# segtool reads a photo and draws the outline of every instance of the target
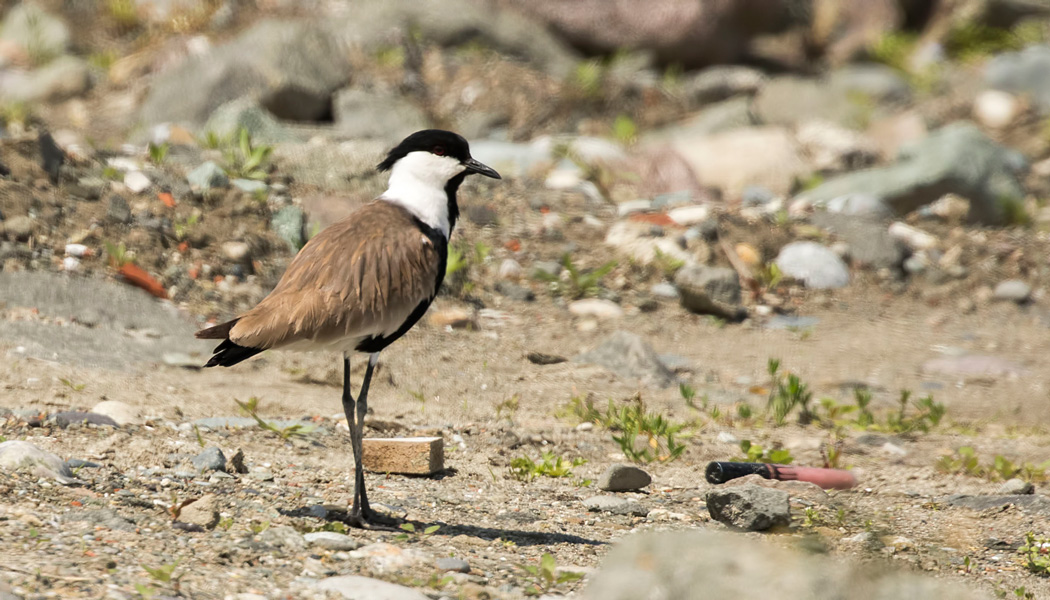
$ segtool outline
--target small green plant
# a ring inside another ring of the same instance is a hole
[[[759,268],[756,274],[756,279],[762,287],[768,290],[774,290],[783,280],[784,276],[782,272],[775,262],[769,262]]]
[[[995,455],[990,464],[982,464],[973,448],[969,446],[964,446],[959,448],[951,455],[942,456],[936,463],[937,470],[951,474],[964,474],[976,477],[982,477],[992,481],[1004,481],[1015,478],[1028,482],[1042,482],[1048,480],[1047,471],[1050,467],[1050,460],[1037,464],[1026,462],[1018,464],[1002,455]]]
[[[562,256],[561,263],[567,275],[567,282],[563,282],[559,276],[540,271],[536,272],[537,277],[551,284],[552,292],[556,295],[563,295],[573,299],[577,299],[596,295],[600,289],[601,280],[617,266],[617,261],[610,261],[593,270],[584,271],[579,269],[574,263],[570,254],[566,253]]]
[[[87,385],[82,383],[79,384],[74,382],[67,378],[60,378],[59,381],[71,390],[75,392],[79,392],[83,390]]]
[[[528,583],[525,589],[525,594],[529,596],[538,596],[544,594],[560,585],[577,581],[583,578],[583,573],[564,571],[559,575],[555,558],[549,553],[544,553],[541,557],[539,565],[527,565],[523,564],[517,565],[524,573]]]
[[[154,582],[167,586],[177,593],[179,589],[179,580],[183,574],[175,576],[174,572],[181,560],[175,560],[174,562],[165,564],[155,568],[142,564],[142,568],[146,571]],[[145,598],[150,598],[157,594],[159,590],[150,585],[136,584],[134,588]]]
[[[401,533],[396,536],[396,539],[403,541],[411,538],[410,534],[414,535],[419,539],[427,539],[438,531],[442,527],[439,525],[432,525],[427,527],[420,532],[417,532],[415,525],[409,522],[405,522],[398,527],[405,533]]]
[[[165,160],[170,149],[170,145],[168,142],[164,142],[158,145],[152,142],[148,143],[148,151],[150,162],[155,165],[161,165]]]
[[[445,289],[449,290],[453,295],[462,296],[470,293],[475,285],[471,279],[474,269],[483,265],[491,252],[491,248],[483,242],[477,242],[472,245],[467,240],[461,240],[450,245],[446,265]]]
[[[510,419],[513,419],[519,408],[519,395],[515,395],[502,401],[495,405],[497,420],[500,419],[505,411],[508,413]]]
[[[886,430],[901,433],[920,431],[925,433],[938,426],[946,412],[944,405],[934,401],[930,394],[913,403],[913,407],[919,411],[915,414],[907,415],[908,402],[911,396],[911,390],[901,390],[898,401],[898,411],[889,415],[887,419]]]
[[[227,138],[210,131],[205,133],[202,144],[205,148],[222,150],[226,169],[232,177],[250,179],[265,179],[268,172],[269,159],[273,151],[273,146],[255,143],[247,128],[240,127],[232,138]]]
[[[875,423],[875,418],[869,407],[873,397],[870,390],[863,388],[854,389],[854,398],[857,412],[856,425],[862,429],[866,429]]]
[[[636,396],[634,401],[614,411],[611,406],[605,420],[609,428],[620,433],[612,437],[626,457],[633,462],[667,462],[677,459],[687,447],[674,439],[684,427],[685,423],[676,423],[658,413],[647,413],[640,396]],[[642,437],[642,444],[638,444],[638,437]]]
[[[591,422],[600,425],[604,425],[604,420],[603,413],[595,407],[593,396],[589,395],[585,398],[581,396],[573,396],[565,406],[555,411],[555,416],[573,421],[577,423]],[[612,405],[610,400],[610,411]]]
[[[202,448],[206,447],[205,441],[199,428],[195,423],[193,429],[198,445]]]
[[[140,23],[136,2],[133,0],[107,0],[105,5],[107,15],[119,33],[127,33],[139,27]]]
[[[409,390],[408,393],[411,397],[420,403],[420,408],[421,414],[425,414],[425,410],[427,399],[424,393],[420,390]]]
[[[941,457],[936,464],[937,469],[942,472],[952,474],[965,474],[977,477],[983,476],[985,469],[980,465],[974,448],[970,446],[964,446],[957,449],[954,454]]]
[[[199,224],[201,215],[196,211],[187,216],[176,220],[172,226],[176,240],[180,242],[185,240],[196,226]]]
[[[760,445],[753,443],[749,440],[741,440],[739,446],[744,455],[731,460],[739,462],[758,462],[778,464],[791,464],[793,460],[790,450],[784,449],[766,449]]]
[[[621,114],[615,118],[612,128],[615,139],[622,144],[627,145],[633,144],[637,138],[637,126],[634,120],[629,115]]]
[[[228,531],[232,527],[234,523],[234,519],[231,517],[222,517],[216,526],[220,528],[224,531]]]
[[[0,103],[0,122],[10,128],[18,127],[23,128],[28,126],[33,117],[33,112],[31,107],[28,103],[20,101],[8,102]]]
[[[1027,210],[1023,199],[1009,196],[1001,196],[999,202],[1003,216],[1003,220],[1006,225],[1022,227],[1027,227],[1033,225],[1033,217]]]
[[[826,522],[818,509],[811,507],[807,507],[804,514],[802,526],[811,528],[822,525]]]
[[[584,97],[593,99],[601,97],[603,84],[606,77],[606,68],[600,60],[589,60],[585,61],[581,61],[577,66],[572,76],[571,83]]]
[[[1027,570],[1035,574],[1043,576],[1050,576],[1050,537],[1040,536],[1036,536],[1031,530],[1025,534],[1025,542],[1018,550],[1024,559]]]
[[[769,358],[767,365],[767,369],[771,379],[771,385],[767,405],[767,411],[773,419],[776,426],[784,426],[787,418],[794,410],[798,409],[798,420],[800,424],[808,424],[813,418],[809,405],[812,395],[807,385],[797,375],[790,373],[785,377],[780,371],[780,359]]]
[[[654,256],[653,263],[660,271],[666,280],[673,280],[676,274],[685,264],[685,260],[679,259],[669,254],[665,253],[658,248],[654,248]]]
[[[104,241],[103,243],[106,254],[107,254],[109,263],[113,268],[118,269],[123,266],[134,262],[133,254],[128,251],[123,241],[116,245],[108,241]]]
[[[258,415],[258,408],[259,398],[255,397],[251,397],[248,401],[244,402],[234,398],[235,402],[244,414],[254,419],[262,429],[270,431],[274,433],[284,440],[288,440],[296,436],[304,437],[314,430],[315,426],[296,423],[285,427],[279,427],[273,423],[267,421]]]
[[[881,37],[869,50],[872,58],[876,61],[906,73],[910,71],[909,61],[918,43],[918,37],[915,33],[899,32],[891,32]]]
[[[269,520],[261,521],[256,521],[254,520],[249,523],[249,530],[255,535],[260,534],[265,531],[269,528],[271,524]]]
[[[544,451],[541,456],[540,462],[536,462],[526,456],[516,458],[511,461],[511,472],[515,479],[527,482],[541,476],[556,478],[571,477],[573,468],[586,463],[586,459],[578,458],[568,461],[550,451]]]

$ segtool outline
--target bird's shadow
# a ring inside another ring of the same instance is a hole
[[[443,536],[453,537],[459,535],[465,535],[491,541],[501,539],[522,546],[548,545],[562,543],[585,545],[607,545],[607,542],[564,533],[532,531],[486,527],[464,524],[450,524],[440,521],[428,522],[382,517],[382,524],[396,532],[405,524],[412,524],[411,532],[419,533],[435,525],[440,526],[436,532]],[[338,510],[329,510],[321,520],[331,523],[342,523],[350,527],[349,512]],[[311,513],[308,507],[301,507],[290,510],[278,509],[285,516],[318,519],[317,515]]]

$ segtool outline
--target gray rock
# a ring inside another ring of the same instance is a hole
[[[639,490],[650,484],[652,480],[650,475],[645,471],[637,467],[621,464],[613,464],[605,470],[598,480],[597,487],[602,490],[615,492]]]
[[[893,164],[849,173],[832,178],[815,188],[798,195],[793,203],[798,206],[821,206],[838,197],[856,193],[866,193],[882,198],[898,214],[903,215],[933,202],[949,193],[970,199],[969,220],[990,225],[1005,223],[1008,213],[1005,204],[1020,202],[1025,195],[1019,176],[1027,166],[1021,153],[1000,146],[988,138],[973,123],[957,122],[940,129],[905,149]]]
[[[304,237],[303,230],[305,217],[302,209],[297,206],[292,205],[283,207],[272,216],[270,226],[274,232],[288,243],[289,247],[292,251],[298,251],[304,244]]]
[[[76,184],[69,187],[70,194],[80,199],[88,201],[97,201],[108,187],[108,182],[100,177],[85,177],[79,178]]]
[[[216,471],[225,471],[226,462],[226,458],[222,451],[217,447],[213,446],[209,446],[191,460],[193,465],[199,472]]]
[[[508,281],[498,281],[495,286],[496,291],[502,295],[512,300],[519,301],[530,302],[535,300],[535,294],[529,289],[515,283]]]
[[[595,496],[583,500],[582,504],[589,512],[601,512],[619,515],[644,517],[648,514],[649,510],[637,502],[624,498],[613,496]]]
[[[993,299],[1001,301],[1010,301],[1018,304],[1022,304],[1028,301],[1031,295],[1031,287],[1025,282],[1021,280],[1007,280],[999,283],[995,288],[993,294]]]
[[[187,180],[192,188],[203,191],[213,188],[222,188],[227,187],[229,183],[229,179],[224,169],[212,161],[207,161],[202,164],[187,174]]]
[[[90,278],[80,278],[75,286],[68,285],[68,278],[60,274],[27,271],[0,273],[0,303],[9,307],[34,307],[44,316],[93,323],[93,327],[55,327],[50,320],[9,322],[0,328],[0,340],[7,344],[24,346],[26,356],[72,364],[125,371],[136,368],[143,363],[158,363],[165,352],[184,352],[208,356],[214,344],[194,339],[193,333],[198,327],[190,318],[171,310],[170,303],[161,302],[137,288],[121,283]]]
[[[22,2],[12,5],[0,27],[0,40],[10,43],[24,50],[34,62],[41,63],[64,54],[70,45],[70,35],[69,28],[63,20],[47,12],[40,4],[33,2]]]
[[[776,200],[777,196],[773,192],[762,186],[748,186],[743,189],[741,196],[741,202],[743,207],[759,207],[764,206]]]
[[[646,140],[657,140],[667,138],[686,138],[696,136],[706,136],[738,128],[750,127],[756,124],[750,108],[751,100],[747,97],[740,97],[721,101],[705,106],[697,112],[689,117],[666,128],[645,135]]]
[[[533,263],[533,271],[534,277],[544,278],[545,277],[557,277],[561,272],[563,267],[559,262],[553,261],[537,261]]]
[[[790,523],[790,515],[789,494],[784,491],[750,484],[714,489],[708,493],[706,499],[708,510],[712,518],[731,527],[748,531],[763,531],[778,525],[786,525]]]
[[[741,288],[737,271],[723,267],[710,267],[702,265],[691,265],[679,269],[675,276],[675,285],[679,293],[681,305],[689,311],[700,314],[709,314],[736,321],[746,315],[746,311],[741,305]]]
[[[89,66],[83,59],[72,56],[62,56],[33,71],[7,73],[0,71],[0,99],[11,102],[33,103],[40,102],[55,102],[82,95],[91,87],[91,78]]]
[[[883,112],[882,105],[906,101],[910,95],[909,85],[893,69],[879,65],[869,65],[835,70],[827,79],[823,80],[789,76],[777,77],[762,86],[755,98],[751,108],[760,123],[794,126],[810,121],[825,121],[848,127],[864,128],[873,115]]]
[[[657,297],[671,299],[679,299],[680,295],[677,288],[673,284],[666,282],[659,282],[661,283],[654,284],[650,290],[653,295]]]
[[[338,91],[333,102],[333,110],[335,126],[341,134],[354,138],[377,138],[395,142],[414,132],[430,126],[427,117],[420,107],[406,98],[390,94],[377,93],[354,88]]]
[[[133,532],[137,529],[136,523],[108,508],[101,509],[79,510],[66,513],[61,516],[61,521],[72,522],[85,522],[101,526],[116,531]]]
[[[118,194],[111,194],[108,199],[108,205],[106,215],[106,219],[113,223],[124,224],[128,224],[132,222],[132,215],[130,205],[124,197]]]
[[[999,495],[1029,495],[1034,494],[1035,488],[1031,482],[1016,478],[1013,478],[1004,482],[999,488],[996,493]]]
[[[648,343],[635,334],[624,331],[617,331],[605,339],[594,349],[576,356],[573,361],[579,363],[597,364],[623,377],[639,379],[649,385],[667,387],[676,381],[676,377],[660,359],[658,355]]]
[[[290,526],[275,526],[267,529],[258,535],[259,541],[272,546],[292,551],[304,549],[307,545],[304,536]]]
[[[248,179],[234,179],[230,181],[232,186],[248,194],[266,194],[269,190],[269,185],[263,181]]]
[[[984,495],[980,496],[960,495],[951,495],[938,501],[954,507],[968,508],[977,511],[983,511],[994,508],[998,508],[1010,505],[1016,506],[1026,513],[1044,516],[1050,516],[1050,498],[1041,494],[1032,494],[1028,495]]]
[[[791,242],[783,247],[774,262],[783,274],[803,282],[808,287],[815,289],[844,288],[849,282],[849,270],[841,258],[831,250],[815,242],[807,241]]]
[[[19,241],[24,241],[29,239],[37,229],[37,221],[29,216],[19,215],[21,216],[12,217],[0,222],[1,230],[8,239]]]
[[[119,427],[118,423],[108,416],[91,412],[77,411],[64,411],[55,414],[51,417],[59,427],[65,428],[72,424],[91,424],[99,426],[104,426]]]
[[[360,547],[361,543],[348,535],[329,531],[318,531],[304,534],[304,539],[308,544],[333,551],[349,551],[354,550]]]
[[[415,589],[367,577],[352,575],[329,577],[316,582],[313,587],[318,590],[336,593],[349,600],[430,600],[426,595]]]
[[[29,442],[13,440],[0,443],[0,469],[12,471],[24,471],[32,473],[39,477],[53,478],[65,485],[79,483],[66,463],[56,455],[41,449]]]
[[[837,197],[828,201],[826,208],[828,212],[854,216],[866,217],[876,219],[888,218],[893,215],[893,211],[885,201],[878,197],[868,193],[860,192]]]
[[[317,121],[330,111],[332,94],[349,80],[348,62],[339,58],[345,53],[334,35],[324,24],[290,19],[260,21],[234,39],[204,55],[192,57],[175,67],[155,75],[140,114],[145,123],[178,122],[200,127],[222,104],[245,97],[253,98],[278,118],[301,121]]]
[[[469,573],[471,569],[469,563],[465,560],[452,557],[444,557],[436,559],[435,564],[436,568],[442,571],[464,573]]]
[[[635,534],[620,541],[603,560],[599,571],[593,574],[582,594],[583,600],[630,600],[659,598],[678,599],[733,600],[744,598],[775,598],[779,600],[833,600],[847,598],[919,600],[976,600],[984,595],[940,579],[893,569],[886,564],[873,569],[871,564],[835,560],[832,568],[827,556],[771,544],[766,540],[725,532],[699,530]]]
[[[898,239],[891,236],[885,226],[876,222],[843,214],[817,212],[810,218],[813,224],[834,234],[844,240],[849,246],[849,255],[853,262],[876,269],[883,268],[899,268],[905,258],[906,250],[904,246]]]
[[[757,92],[767,79],[766,75],[761,71],[751,67],[735,65],[718,65],[701,70],[690,76],[681,84],[681,92],[683,96],[698,104],[708,104],[739,96],[749,96]]]
[[[214,430],[221,429],[241,429],[249,427],[254,427],[258,425],[257,421],[249,417],[211,417],[194,420],[192,424],[198,427]]]
[[[221,105],[212,112],[203,127],[204,131],[213,133],[221,139],[234,139],[241,129],[247,130],[254,142],[271,144],[290,140],[292,136],[266,108],[262,106],[256,98],[248,96],[236,99]]]
[[[764,328],[775,330],[786,330],[791,329],[798,330],[816,327],[819,322],[819,318],[814,317],[790,315],[774,315],[764,324]]]
[[[985,65],[985,82],[989,87],[1031,98],[1035,104],[1044,114],[1050,111],[1050,46],[1042,45],[1034,45],[1017,52],[1009,52],[998,54]]]
[[[356,140],[337,143],[318,138],[307,143],[287,143],[278,145],[274,150],[272,157],[280,172],[289,175],[299,184],[315,186],[330,191],[352,190],[363,197],[376,197],[384,191],[387,180],[386,176],[378,173],[375,168],[389,149],[387,142],[378,140]],[[475,151],[472,143],[471,150],[475,158],[482,160]]]

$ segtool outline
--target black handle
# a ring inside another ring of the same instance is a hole
[[[749,475],[756,474],[768,479],[772,478],[773,474],[771,465],[763,463],[719,462],[710,462],[707,466],[705,472],[706,479],[709,483],[716,484],[720,484],[730,480]]]

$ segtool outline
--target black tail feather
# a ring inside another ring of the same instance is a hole
[[[240,346],[227,339],[226,339],[214,350],[214,354],[205,365],[205,367],[212,367],[217,366],[230,367],[262,352],[263,349]]]

